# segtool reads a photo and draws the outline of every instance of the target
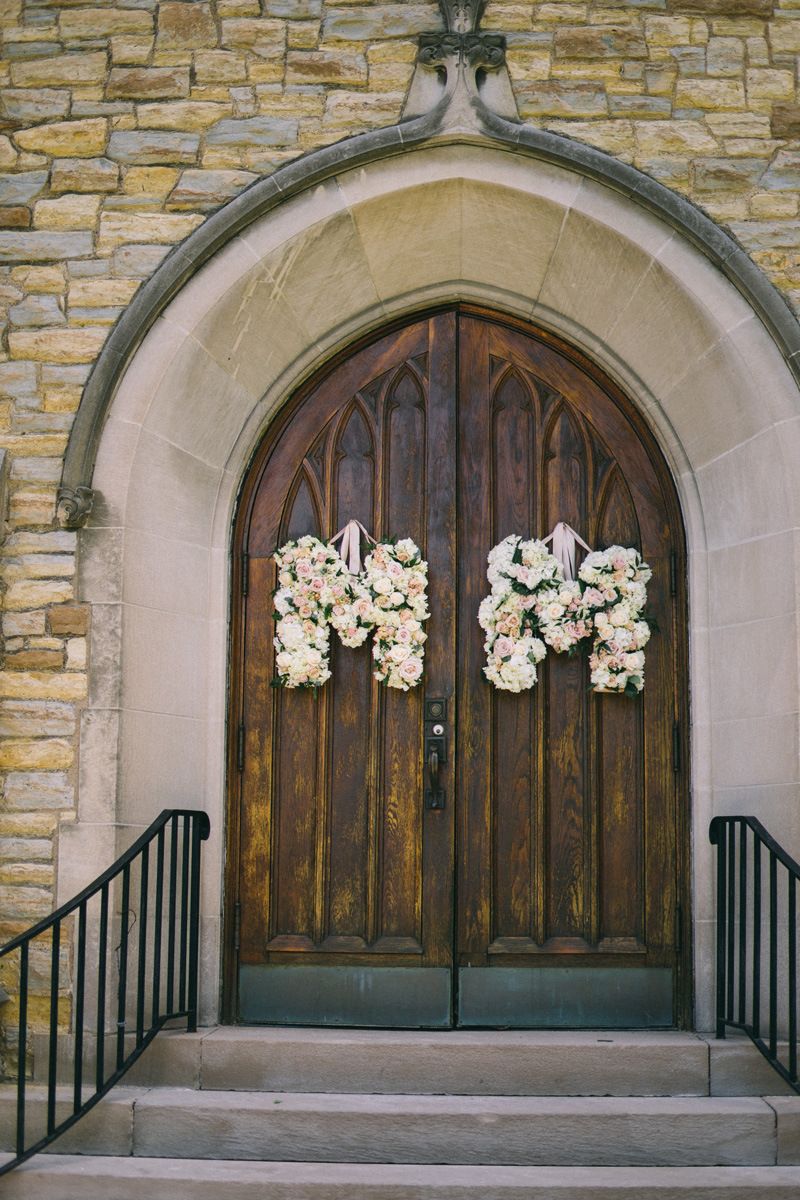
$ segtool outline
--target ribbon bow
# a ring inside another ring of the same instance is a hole
[[[346,525],[331,538],[331,544],[336,543],[341,538],[340,556],[347,566],[350,573],[354,575],[360,574],[361,570],[360,543],[360,533],[364,534],[365,538],[375,546],[375,541],[367,532],[363,525],[355,519],[351,519]]]
[[[572,581],[575,577],[575,548],[577,543],[590,553],[590,548],[570,525],[564,522],[559,522],[549,536],[543,539],[545,545],[552,542],[552,551],[554,556],[562,565],[566,579]]]

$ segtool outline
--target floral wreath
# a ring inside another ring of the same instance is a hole
[[[420,683],[423,672],[424,646],[427,636],[421,625],[429,616],[427,605],[427,565],[412,539],[377,543],[367,556],[362,572],[359,549],[359,530],[372,542],[359,522],[352,521],[327,544],[310,535],[286,543],[273,554],[278,567],[278,585],[274,593],[275,644],[277,675],[271,686],[315,689],[330,679],[329,658],[330,626],[336,629],[344,646],[359,647],[374,630],[374,677],[388,686],[406,691]],[[341,554],[333,543],[342,538]]]
[[[635,696],[644,688],[644,648],[655,622],[645,612],[647,604],[646,585],[653,574],[636,549],[614,545],[602,551],[590,552],[573,580],[575,542],[589,548],[568,525],[561,523],[546,540],[525,540],[513,534],[490,550],[487,574],[492,592],[479,606],[478,621],[487,634],[484,648],[487,654],[486,678],[501,690],[520,692],[533,687],[537,679],[536,665],[544,659],[547,647],[572,654],[593,638],[589,659],[591,689]],[[548,548],[546,542],[553,542],[554,554]]]

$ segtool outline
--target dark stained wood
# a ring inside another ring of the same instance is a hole
[[[327,369],[289,403],[266,434],[245,485],[236,525],[234,558],[250,553],[250,593],[233,605],[231,729],[245,724],[245,767],[240,776],[231,750],[229,903],[241,900],[241,963],[321,962],[420,965],[668,965],[677,968],[678,1023],[689,1019],[690,947],[676,953],[676,906],[688,907],[687,763],[677,775],[672,766],[672,722],[687,720],[685,596],[682,574],[677,597],[669,594],[669,552],[683,560],[683,537],[675,491],[651,436],[631,405],[591,363],[547,333],[463,307],[396,326]],[[637,545],[655,572],[649,591],[660,628],[646,648],[646,691],[635,699],[590,694],[586,659],[549,653],[531,693],[499,693],[482,678],[484,636],[475,617],[486,591],[486,555],[508,533],[542,537],[565,519],[593,546]],[[332,639],[333,677],[317,696],[272,690],[271,551],[287,537],[313,532],[326,538],[355,516],[377,537],[412,536],[430,563],[425,683],[407,693],[385,690],[371,678],[371,643],[354,652]],[[443,813],[423,810],[422,724],[424,695],[448,697],[449,758],[442,775],[448,799]],[[237,956],[225,959],[233,987]]]

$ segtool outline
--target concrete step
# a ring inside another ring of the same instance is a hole
[[[190,1034],[180,1031],[162,1032],[124,1079],[128,1086],[171,1086],[220,1090],[244,1090],[480,1095],[486,1092],[499,1095],[794,1095],[746,1037],[738,1036],[719,1041],[710,1036],[674,1031],[460,1031],[433,1032],[239,1027],[219,1027]],[[47,1038],[34,1038],[34,1076],[39,1083],[47,1079]],[[59,1078],[66,1082],[71,1070],[71,1039],[61,1038]],[[91,1044],[84,1059],[88,1078],[94,1069]],[[111,1041],[106,1060],[113,1061]]]
[[[117,1089],[49,1149],[49,1153],[141,1157],[358,1162],[362,1163],[633,1166],[800,1165],[800,1098],[450,1096],[265,1092],[239,1093],[167,1088]],[[13,1088],[0,1088],[0,1152],[13,1149],[15,1108]],[[31,1089],[27,1120],[31,1134],[44,1130],[46,1092],[42,1089]],[[68,1096],[59,1097],[59,1115],[67,1110]]]
[[[439,1096],[288,1093],[240,1093],[154,1089],[133,1103],[133,1154],[145,1157],[245,1159],[425,1164],[504,1165],[770,1165],[778,1162],[776,1110],[761,1098]]]
[[[6,1176],[1,1183],[4,1200],[266,1200],[412,1200],[796,1200],[800,1194],[800,1167],[668,1167],[664,1168],[574,1167],[522,1167],[317,1164],[138,1158],[131,1159],[42,1156]]]

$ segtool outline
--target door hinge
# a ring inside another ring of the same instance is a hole
[[[673,598],[677,596],[678,568],[677,552],[671,551],[669,557],[669,574],[670,596]]]
[[[234,903],[233,922],[233,947],[237,952],[240,948],[241,916],[241,904],[238,900]]]
[[[238,729],[237,748],[237,767],[239,771],[243,771],[244,767],[245,743],[245,728],[243,720],[239,725]]]
[[[675,911],[675,948],[677,953],[682,952],[682,936],[683,932],[682,909],[681,905],[677,903]]]
[[[680,724],[676,720],[673,724],[672,743],[673,771],[677,773],[681,768],[681,745]]]
[[[249,554],[246,552],[242,552],[241,561],[241,594],[247,597],[249,586]]]

